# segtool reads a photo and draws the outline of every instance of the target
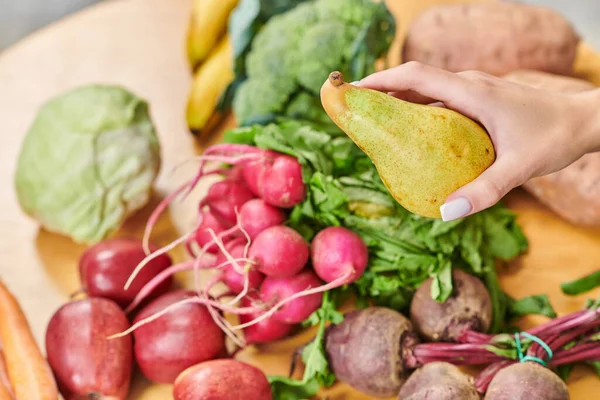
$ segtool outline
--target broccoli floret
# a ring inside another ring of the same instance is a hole
[[[267,122],[275,116],[283,112],[287,103],[288,98],[295,89],[295,83],[283,80],[275,81],[268,79],[261,79],[257,78],[244,81],[237,90],[236,95],[233,101],[233,107],[238,122],[242,125],[248,125],[265,121]]]
[[[363,77],[356,76],[372,69],[374,60],[387,50],[394,34],[393,20],[383,3],[376,3],[371,0],[315,0],[303,2],[293,9],[270,18],[254,39],[250,50],[245,59],[246,80],[238,89],[233,104],[233,109],[238,121],[243,124],[262,122],[281,116],[308,119],[321,123],[330,122],[319,101],[319,90],[331,71],[338,70],[345,74],[349,79]],[[377,45],[365,40],[367,31],[369,39],[375,38]],[[379,23],[392,19],[392,24]],[[384,44],[382,51],[379,42]]]

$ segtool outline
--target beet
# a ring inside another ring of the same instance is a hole
[[[402,387],[398,396],[398,400],[421,400],[425,399],[438,400],[479,400],[480,397],[473,383],[473,378],[464,374],[455,366],[449,363],[443,362],[434,362],[425,365],[413,372]]]
[[[215,358],[221,354],[225,347],[224,333],[214,322],[207,308],[203,305],[196,303],[187,303],[179,306],[160,317],[141,326],[134,331],[135,344],[134,351],[136,360],[144,376],[151,381],[159,383],[173,383],[178,375],[187,368],[197,363]],[[140,311],[134,320],[134,324],[143,319],[149,317],[174,303],[196,296],[193,291],[178,290],[166,294],[154,300]]]
[[[570,398],[567,387],[563,380],[552,371],[536,362],[526,361],[528,362],[513,364],[500,370],[495,376],[488,387],[484,400],[569,400]]]
[[[191,367],[183,372],[176,379],[173,390],[174,400],[240,400],[244,399],[253,400],[272,400],[271,388],[265,374],[259,369],[246,363],[229,359],[208,361]]]
[[[48,362],[52,369],[61,393],[66,400],[102,398],[109,398],[117,400],[125,400],[128,394],[133,366],[132,341],[131,335],[109,340],[108,336],[127,330],[131,326],[124,313],[116,303],[110,300],[101,298],[88,298],[65,304],[55,312],[48,325],[45,340]]]
[[[415,328],[424,339],[432,341],[454,341],[459,335],[468,330],[480,332],[486,332],[490,327],[492,316],[492,303],[487,289],[479,279],[455,267],[452,272],[453,288],[453,293],[445,302],[440,303],[431,298],[431,290],[432,278],[423,282],[416,292],[411,302],[410,313],[411,320]]]
[[[401,314],[391,309],[380,307],[371,307],[364,309],[351,311],[345,315],[344,321],[337,325],[332,325],[327,332],[325,342],[326,353],[331,367],[338,380],[342,381],[362,392],[375,397],[385,397],[397,395],[402,385],[410,372],[405,366],[403,360],[406,350],[419,340],[413,331],[411,322]]]
[[[79,263],[79,269],[82,286],[90,297],[102,297],[115,301],[120,307],[125,307],[131,303],[139,291],[157,274],[172,265],[172,261],[168,254],[161,254],[149,262],[140,272],[127,290],[123,289],[125,284],[136,267],[146,257],[141,240],[130,238],[116,238],[103,241],[88,248],[81,257]],[[171,288],[173,278],[169,277],[163,281],[149,294],[147,298],[154,298],[165,293]],[[156,251],[158,247],[151,244],[150,251]]]

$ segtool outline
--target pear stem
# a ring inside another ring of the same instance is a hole
[[[329,76],[329,80],[332,85],[336,87],[341,86],[344,82],[342,73],[338,71],[334,71],[336,72],[332,72]]]

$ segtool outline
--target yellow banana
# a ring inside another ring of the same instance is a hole
[[[226,88],[234,79],[232,50],[229,36],[226,34],[204,63],[195,72],[190,95],[188,101],[186,115],[188,126],[193,133],[198,136],[204,135],[223,119],[224,115],[216,110],[217,103]]]
[[[219,40],[227,30],[228,19],[230,14],[237,4],[239,0],[194,0],[192,10],[187,36],[187,48],[188,60],[193,70],[196,69],[201,62],[204,61]]]

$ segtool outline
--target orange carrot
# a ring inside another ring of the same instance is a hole
[[[8,375],[6,370],[6,366],[4,361],[4,357],[2,352],[1,343],[0,344],[0,400],[14,400],[14,396]]]
[[[27,320],[18,302],[2,282],[0,280],[0,342],[2,343],[6,366],[16,400],[27,400],[31,399],[42,400],[58,400],[58,390],[50,368],[37,345]]]

